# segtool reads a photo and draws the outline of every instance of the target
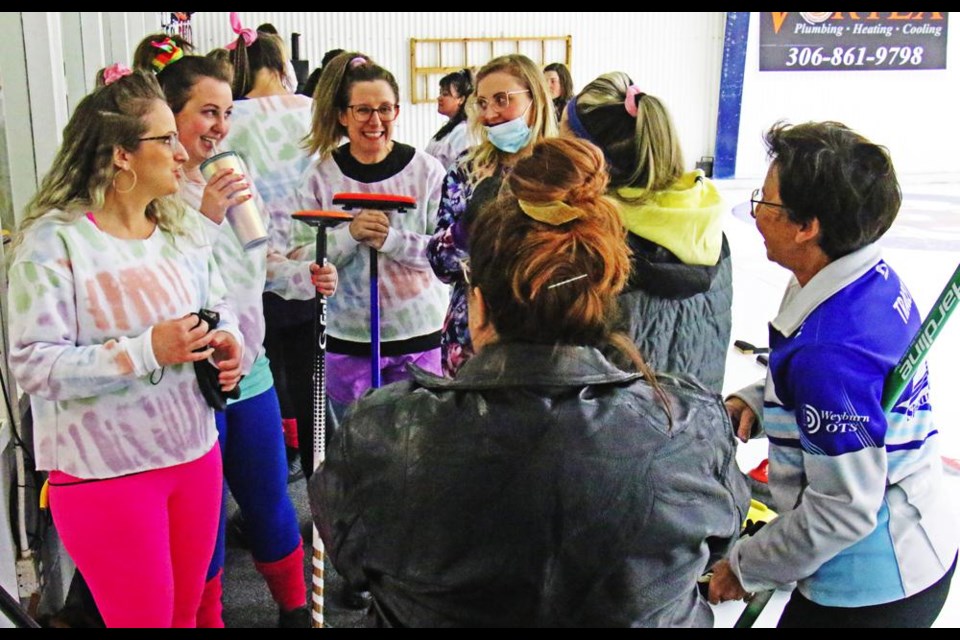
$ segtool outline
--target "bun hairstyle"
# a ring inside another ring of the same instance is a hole
[[[629,251],[625,242],[625,231],[614,203],[604,196],[608,179],[601,150],[587,141],[555,138],[536,144],[531,154],[518,162],[496,200],[480,211],[470,230],[471,282],[481,288],[492,320],[501,339],[553,344],[600,345],[607,341],[616,305],[616,297],[625,285],[630,272]]]
[[[672,423],[668,399],[629,338],[612,330],[618,312],[617,299],[630,275],[630,253],[617,205],[604,195],[609,184],[602,150],[584,139],[548,138],[536,144],[529,155],[518,161],[496,199],[481,209],[469,226],[471,285],[481,288],[488,315],[501,341],[578,345],[602,348],[612,346],[641,372],[654,389]]]
[[[341,139],[347,135],[347,129],[339,122],[339,115],[346,110],[349,104],[351,90],[354,83],[381,80],[387,82],[394,94],[395,103],[399,104],[400,97],[399,86],[393,74],[377,64],[368,56],[359,52],[343,52],[332,59],[323,69],[315,92],[311,132],[303,142],[309,154],[318,153],[321,161],[325,159],[339,146]]]

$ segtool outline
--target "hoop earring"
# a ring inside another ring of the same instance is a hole
[[[138,177],[136,173],[133,169],[125,169],[121,168],[115,175],[112,181],[113,189],[114,187],[115,192],[122,194],[129,193],[136,187],[137,183]],[[132,183],[128,189],[122,190],[117,187],[117,177],[124,171],[129,171],[133,176]]]

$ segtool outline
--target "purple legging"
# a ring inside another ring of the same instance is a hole
[[[58,471],[50,472],[49,500],[54,522],[64,546],[87,583],[107,627],[195,627],[197,611],[216,537],[222,490],[222,471],[219,445],[215,444],[209,452],[197,460],[165,468],[104,480],[86,481]]]

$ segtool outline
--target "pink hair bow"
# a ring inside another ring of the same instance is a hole
[[[108,86],[121,78],[132,74],[132,69],[121,63],[114,63],[104,69],[103,76],[104,86]]]
[[[230,12],[230,20],[231,26],[234,32],[243,38],[245,43],[248,47],[256,41],[258,36],[256,30],[242,27],[239,17],[238,12]],[[224,47],[229,50],[235,49],[237,45],[237,41],[233,40]]]
[[[624,102],[625,109],[630,115],[632,117],[636,118],[638,113],[637,101],[638,101],[637,95],[641,97],[646,94],[644,94],[637,85],[631,85],[627,90]]]

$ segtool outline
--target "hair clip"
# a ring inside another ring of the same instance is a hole
[[[560,225],[582,217],[583,213],[581,209],[573,207],[561,201],[555,201],[539,204],[518,199],[518,206],[529,217],[540,222],[554,226]]]
[[[171,38],[167,37],[158,42],[154,41],[150,45],[162,51],[153,59],[152,64],[155,73],[159,73],[172,63],[181,59],[184,54],[182,50]]]
[[[364,65],[368,62],[367,58],[363,56],[356,56],[349,61],[348,66],[351,69]]]
[[[257,40],[258,35],[256,30],[242,27],[239,17],[238,12],[230,12],[230,23],[234,33],[243,38],[245,46],[249,47]],[[224,46],[225,49],[231,50],[235,49],[238,41],[234,40]]]
[[[547,289],[553,289],[588,277],[588,273],[583,273],[583,274],[569,278],[553,284],[547,286]]]
[[[103,69],[103,78],[104,86],[108,86],[120,79],[120,78],[131,75],[133,73],[131,69],[122,63],[115,63]]]
[[[637,85],[631,85],[627,90],[624,102],[624,106],[626,110],[632,117],[636,118],[638,114],[638,101],[645,95]]]

